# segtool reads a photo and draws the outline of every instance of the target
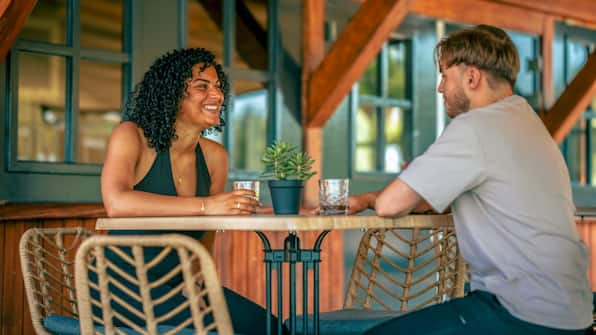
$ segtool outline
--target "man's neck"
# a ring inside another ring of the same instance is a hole
[[[470,109],[474,109],[484,107],[490,105],[508,97],[513,95],[513,91],[509,85],[501,85],[494,89],[488,89],[483,90],[476,95],[470,97]]]

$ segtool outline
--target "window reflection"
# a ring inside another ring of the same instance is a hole
[[[249,0],[243,1],[235,1],[236,5],[236,19],[235,24],[236,30],[235,34],[236,38],[236,42],[233,63],[234,68],[243,69],[266,70],[268,66],[267,39],[267,29],[268,1]]]
[[[377,136],[377,115],[375,107],[360,106],[357,112],[356,117],[356,156],[355,158],[356,170],[365,172],[376,170],[376,158],[377,152],[376,148]]]
[[[39,55],[30,53],[18,52],[19,59],[18,76],[19,80],[18,101],[19,112],[18,116],[17,143],[17,160],[28,160],[54,162],[64,160],[64,134],[65,120],[64,116],[65,90],[64,77],[65,61],[64,57]]]
[[[95,0],[93,1],[81,1],[81,46],[84,48],[89,48],[116,51],[122,51],[123,19],[123,0]]]
[[[394,173],[400,172],[405,161],[409,153],[407,149],[409,147],[407,139],[404,133],[404,129],[406,128],[406,116],[404,110],[399,107],[390,107],[385,110],[385,116],[384,120],[385,128],[385,140],[386,144],[385,153],[385,172]]]
[[[122,74],[120,64],[112,64],[81,60],[80,65],[80,98],[78,140],[78,161],[82,163],[103,163],[108,138],[112,130],[120,121],[119,111],[122,99]]]
[[[586,120],[579,120],[574,126],[567,136],[565,144],[563,146],[563,150],[567,159],[569,172],[571,180],[576,183],[585,184],[586,180],[586,173],[585,168],[586,164],[585,145],[586,141],[585,136]]]
[[[387,93],[389,97],[400,99],[407,99],[406,88],[406,44],[395,41],[388,44],[388,72]]]
[[[188,0],[187,4],[188,12],[188,47],[201,47],[209,50],[215,55],[220,63],[223,58],[223,32],[221,23],[223,18],[222,6],[221,3],[214,1],[208,1]]]
[[[267,123],[267,90],[261,89],[257,89],[263,84],[258,82],[244,81],[233,81],[234,89],[236,93],[233,103],[233,108],[228,114],[226,129],[229,133],[230,149],[230,164],[233,169],[253,171],[263,171],[263,166],[261,159],[266,145]]]
[[[358,82],[358,93],[366,95],[377,95],[380,93],[378,87],[378,62],[376,57],[369,65],[365,71],[365,72],[361,78]]]
[[[377,172],[396,173],[401,171],[404,164],[410,157],[410,144],[411,128],[409,120],[411,112],[411,104],[408,85],[408,42],[403,40],[393,40],[384,45],[378,56],[368,67],[358,83],[358,108],[356,112],[355,134],[356,140],[354,167],[357,172]]]
[[[66,8],[66,0],[54,0],[52,1],[38,1],[31,14],[28,18],[19,36],[20,39],[58,44],[65,44]]]
[[[110,56],[122,52],[124,31],[123,23],[124,11],[124,0],[74,1],[72,7],[70,1],[60,0],[38,1],[19,36],[20,41],[27,40],[27,52],[18,51],[19,43],[15,48],[18,80],[17,141],[17,160],[24,161],[86,163],[103,163],[107,139],[112,129],[120,120],[119,112],[121,108],[123,85],[123,63],[115,62]],[[67,11],[73,8],[80,8],[80,12],[71,14],[80,16],[80,27],[67,20]],[[64,46],[67,33],[80,40]],[[76,135],[73,141],[66,141],[67,129]],[[85,53],[89,48],[101,50],[101,53]],[[71,106],[66,104],[67,99],[79,104]],[[67,56],[62,56],[66,48]],[[85,57],[95,58],[90,60]]]

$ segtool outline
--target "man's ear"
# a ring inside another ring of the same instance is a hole
[[[479,69],[473,66],[469,66],[465,71],[464,76],[464,81],[467,86],[471,89],[476,89],[479,87],[483,74]]]

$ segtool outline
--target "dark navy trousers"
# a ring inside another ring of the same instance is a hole
[[[385,334],[396,335],[400,334],[433,335],[465,335],[469,334],[492,335],[575,335],[593,334],[591,328],[579,330],[564,330],[545,327],[523,321],[513,316],[502,306],[494,295],[483,291],[474,291],[462,298],[456,298],[440,304],[433,305],[415,312],[408,313],[385,322],[367,331],[365,335],[378,335]]]

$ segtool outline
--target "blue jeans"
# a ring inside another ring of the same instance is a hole
[[[501,335],[533,334],[538,335],[577,335],[592,334],[591,328],[579,330],[564,330],[545,327],[523,321],[513,316],[502,306],[494,295],[483,291],[473,291],[463,298],[453,299],[444,303],[434,305],[415,312],[408,313],[383,323],[369,330],[364,334],[369,335],[389,334],[446,335],[464,334]]]

